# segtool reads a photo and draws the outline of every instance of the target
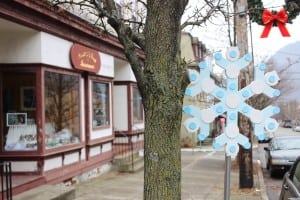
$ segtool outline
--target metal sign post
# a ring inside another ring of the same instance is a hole
[[[226,164],[225,170],[224,187],[224,200],[230,200],[230,186],[231,164],[231,156],[227,156],[226,154],[225,159],[225,166]]]
[[[240,70],[248,66],[252,60],[251,54],[246,54],[241,59],[237,47],[230,47],[227,52],[225,59],[220,52],[216,53],[214,57],[215,64],[224,69],[227,80],[227,84],[225,89],[218,86],[210,75],[212,68],[208,63],[204,61],[199,63],[200,74],[197,70],[189,70],[190,85],[186,88],[185,95],[190,96],[195,96],[202,92],[213,95],[220,102],[206,109],[200,109],[194,105],[183,106],[183,111],[191,117],[185,120],[184,125],[188,132],[193,132],[198,131],[198,139],[201,141],[205,140],[210,131],[210,124],[219,116],[226,112],[226,125],[222,134],[214,139],[213,146],[215,149],[219,149],[225,145],[226,163],[225,188],[224,197],[228,200],[230,191],[230,178],[231,158],[235,157],[239,150],[239,144],[244,148],[249,149],[251,144],[248,138],[239,132],[238,121],[238,112],[249,118],[253,124],[255,136],[260,140],[265,139],[265,131],[269,132],[273,132],[277,129],[279,125],[275,119],[270,117],[280,112],[279,107],[269,106],[262,110],[258,110],[249,105],[245,101],[255,95],[262,94],[262,93],[271,98],[280,95],[280,91],[271,87],[279,83],[279,77],[275,71],[264,73],[266,69],[265,65],[261,64],[255,68],[254,81],[240,90],[238,90],[238,78]]]

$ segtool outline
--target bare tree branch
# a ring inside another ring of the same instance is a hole
[[[182,23],[181,28],[182,29],[183,29],[188,26],[200,26],[204,24],[209,20],[217,15],[218,12],[222,12],[222,7],[223,9],[224,5],[222,2],[222,0],[218,0],[216,3],[214,0],[205,0],[205,2],[202,7],[196,6],[193,11],[192,14],[193,15],[188,16],[186,20]]]
[[[119,39],[123,46],[125,50],[125,54],[130,63],[135,74],[136,78],[142,86],[144,80],[143,75],[143,65],[141,61],[136,53],[136,47],[144,50],[145,46],[145,39],[142,33],[134,32],[130,26],[133,24],[137,24],[139,28],[140,27],[143,27],[143,22],[144,18],[140,17],[139,22],[135,20],[129,19],[124,19],[121,13],[121,8],[117,7],[114,0],[80,0],[76,1],[72,0],[49,0],[53,6],[61,6],[74,14],[79,15],[79,17],[89,18],[91,23],[104,30],[108,32],[113,31],[107,25],[109,24],[117,34]],[[124,9],[129,9],[130,5],[124,5]],[[141,30],[140,28],[136,30]]]

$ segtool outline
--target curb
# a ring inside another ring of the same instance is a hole
[[[260,189],[262,200],[269,200],[267,195],[266,188],[265,183],[264,185],[264,180],[262,170],[261,164],[260,160],[256,160],[256,162],[257,162],[259,166],[258,173],[258,178]]]
[[[220,150],[216,150],[210,145],[205,146],[207,145],[203,146],[197,146],[193,148],[181,148],[181,151],[184,152],[207,152],[218,151]]]

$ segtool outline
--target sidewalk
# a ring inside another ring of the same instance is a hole
[[[182,200],[219,200],[224,199],[224,185],[225,163],[224,154],[216,152],[209,147],[204,147],[196,149],[182,149]],[[75,185],[76,191],[76,196],[75,200],[143,200],[143,170],[135,173],[120,173],[112,171],[97,178]],[[239,189],[239,172],[235,161],[232,161],[231,172],[230,200],[268,200],[266,193],[260,164],[258,161],[253,161],[254,165],[253,169],[254,173],[254,188],[250,189]],[[199,156],[201,150],[207,152],[204,156]]]

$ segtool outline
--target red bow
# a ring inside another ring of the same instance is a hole
[[[288,20],[288,16],[285,10],[283,9],[281,9],[278,13],[274,14],[270,11],[265,9],[263,12],[262,17],[262,21],[265,26],[263,31],[261,35],[261,38],[265,38],[269,36],[268,35],[273,25],[274,21],[276,21],[278,27],[282,35],[282,36],[287,37],[291,36],[290,35],[285,25],[285,24]]]

